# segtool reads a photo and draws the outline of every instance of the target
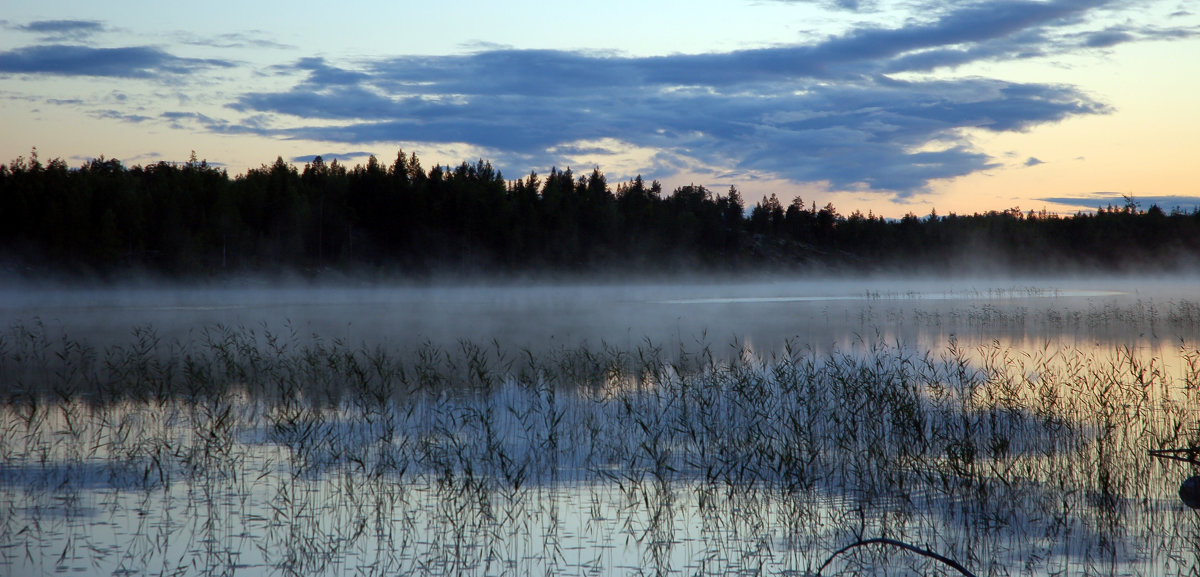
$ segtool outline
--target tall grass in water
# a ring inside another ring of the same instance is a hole
[[[911,543],[956,560],[979,574],[1189,574],[1200,569],[1193,543],[1200,521],[1175,501],[1175,485],[1189,472],[1149,459],[1145,449],[1196,443],[1200,352],[1181,346],[1177,371],[1128,347],[1099,351],[1053,346],[1029,353],[995,344],[968,348],[953,339],[931,351],[868,339],[825,354],[797,344],[764,356],[737,342],[734,355],[717,354],[704,343],[668,355],[652,342],[632,349],[581,347],[512,355],[497,343],[395,350],[260,328],[210,327],[188,342],[162,343],[150,327],[135,330],[129,343],[99,350],[33,326],[13,326],[0,342],[0,563],[14,574],[79,570],[112,572],[297,574],[813,574],[831,554],[858,540],[882,539]],[[858,547],[839,556],[831,570],[934,572],[945,569],[901,549]]]

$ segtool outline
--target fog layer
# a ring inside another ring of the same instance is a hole
[[[195,339],[204,329],[220,326],[270,332],[288,337],[340,339],[351,345],[365,344],[407,347],[425,343],[448,347],[465,340],[486,344],[494,341],[511,349],[608,345],[626,349],[644,345],[690,348],[697,344],[778,347],[785,341],[821,348],[854,339],[944,340],[951,334],[966,336],[974,325],[992,323],[990,330],[1003,330],[1006,322],[1013,333],[1036,339],[1045,330],[1066,330],[1072,326],[1032,326],[1047,319],[1076,317],[1113,307],[1150,307],[1149,319],[1161,308],[1164,320],[1168,309],[1197,295],[1195,279],[1145,280],[1126,278],[1099,278],[1060,280],[802,280],[776,279],[748,282],[557,284],[522,286],[288,286],[273,284],[197,288],[136,286],[95,289],[16,286],[0,291],[0,323],[6,327],[42,325],[51,335],[61,333],[99,346],[126,341],[132,329],[150,327],[165,341]]]

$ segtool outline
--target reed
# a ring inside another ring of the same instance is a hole
[[[37,323],[12,327],[0,342],[0,562],[11,573],[50,573],[81,565],[116,573],[151,567],[159,573],[250,574],[625,574],[811,574],[890,567],[921,572],[937,570],[928,557],[850,543],[903,543],[950,558],[976,574],[1138,573],[1189,574],[1200,566],[1189,538],[1197,533],[1195,517],[1174,501],[1175,486],[1188,471],[1150,459],[1145,449],[1199,444],[1200,352],[1181,342],[1170,359],[1122,346],[1100,351],[1047,342],[1035,351],[993,343],[970,347],[951,336],[941,349],[919,350],[875,334],[823,352],[796,341],[762,354],[735,340],[727,357],[702,340],[667,348],[647,341],[627,350],[606,344],[511,354],[499,343],[389,348],[264,327],[207,327],[189,341],[163,343],[148,326],[134,329],[128,343],[97,349],[67,337],[53,338]],[[1144,303],[1129,309],[1089,311],[1088,322],[1150,326],[1191,322],[1191,305]],[[1033,312],[979,310],[967,325],[1027,323]],[[891,318],[890,322],[947,322],[941,313]]]

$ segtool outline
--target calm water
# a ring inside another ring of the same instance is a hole
[[[772,281],[740,283],[470,287],[281,287],[268,284],[204,289],[139,288],[98,290],[22,287],[0,290],[0,321],[6,326],[38,320],[54,333],[62,331],[100,346],[126,341],[133,327],[150,325],[165,340],[188,340],[202,329],[217,324],[298,334],[407,347],[427,341],[449,345],[463,339],[485,342],[496,340],[509,347],[536,349],[606,343],[629,348],[644,342],[688,346],[698,341],[722,344],[746,339],[772,348],[789,339],[825,346],[871,330],[919,346],[941,346],[949,333],[986,343],[996,332],[1007,338],[1075,337],[1119,344],[1142,338],[1122,319],[1104,316],[1104,308],[1142,307],[1149,328],[1164,332],[1148,336],[1170,339],[1167,313],[1179,301],[1200,297],[1200,281],[1115,279],[1060,281],[1032,280],[924,281]]]
[[[265,286],[198,290],[8,290],[0,305],[5,403],[0,418],[0,574],[332,574],[597,575],[813,574],[834,552],[860,538],[887,537],[954,558],[978,575],[1191,574],[1199,571],[1200,514],[1180,504],[1175,489],[1194,467],[1150,458],[1148,449],[1198,444],[1200,284],[1186,281],[774,282],[727,284],[408,288],[280,288]],[[864,546],[833,558],[824,573],[953,574],[946,565],[894,547]]]

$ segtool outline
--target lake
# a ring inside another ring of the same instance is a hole
[[[0,291],[0,432],[0,571],[7,574],[492,575],[958,574],[939,554],[977,575],[1194,574],[1199,568],[1200,513],[1185,506],[1176,493],[1195,465],[1150,457],[1149,450],[1199,446],[1200,281],[1185,279],[774,280],[759,281],[517,286],[278,286],[266,282],[206,288],[137,287],[89,290],[25,285]]]

